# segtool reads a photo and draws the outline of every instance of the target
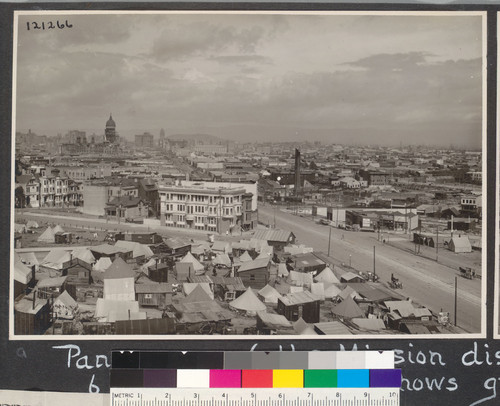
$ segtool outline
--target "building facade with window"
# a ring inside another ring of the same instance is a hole
[[[182,186],[172,185],[159,187],[160,203],[160,216],[161,224],[168,227],[189,228],[218,233],[239,232],[245,221],[245,209],[249,205],[244,203],[249,199],[245,189],[236,185],[232,187],[208,187],[201,182],[188,186]]]

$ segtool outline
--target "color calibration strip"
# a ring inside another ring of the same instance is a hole
[[[119,388],[304,388],[401,388],[401,370],[394,368],[394,351],[320,351],[304,352],[300,351],[284,352],[223,352],[215,351],[193,352],[151,351],[112,351],[112,367],[110,375],[110,387]]]
[[[401,388],[401,369],[372,369],[304,370],[293,369],[289,370],[266,370],[190,369],[111,369],[110,374],[110,387],[115,388]]]

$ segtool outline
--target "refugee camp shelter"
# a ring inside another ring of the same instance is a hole
[[[237,298],[229,303],[230,307],[250,313],[254,313],[266,310],[266,306],[261,302],[249,286],[246,291],[241,295]]]
[[[303,292],[291,293],[278,299],[277,313],[285,316],[288,320],[293,321],[303,318],[306,323],[317,323],[320,319],[320,299],[308,291],[301,291]]]

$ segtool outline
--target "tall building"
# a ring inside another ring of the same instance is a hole
[[[139,149],[146,148],[154,148],[154,137],[151,133],[146,132],[143,134],[135,135],[135,147]]]
[[[220,187],[208,187],[201,182],[190,186],[160,186],[159,190],[160,200],[160,217],[162,225],[169,227],[188,228],[223,233],[235,231],[239,232],[240,228],[245,226],[245,212],[247,208],[251,209],[252,194],[247,193],[243,187],[235,186],[230,188]],[[255,225],[250,221],[251,226]]]
[[[106,123],[105,132],[106,141],[111,142],[109,143],[114,143],[116,139],[116,124],[112,117],[110,113],[110,117]]]
[[[160,149],[165,149],[166,145],[165,134],[165,130],[162,128],[160,131],[159,141],[158,146],[159,144]]]

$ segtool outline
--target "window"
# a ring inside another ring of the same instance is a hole
[[[250,279],[251,281],[255,281],[255,274],[250,274]]]
[[[146,299],[152,299],[153,297],[153,296],[150,292],[149,294],[145,294],[144,297]]]

